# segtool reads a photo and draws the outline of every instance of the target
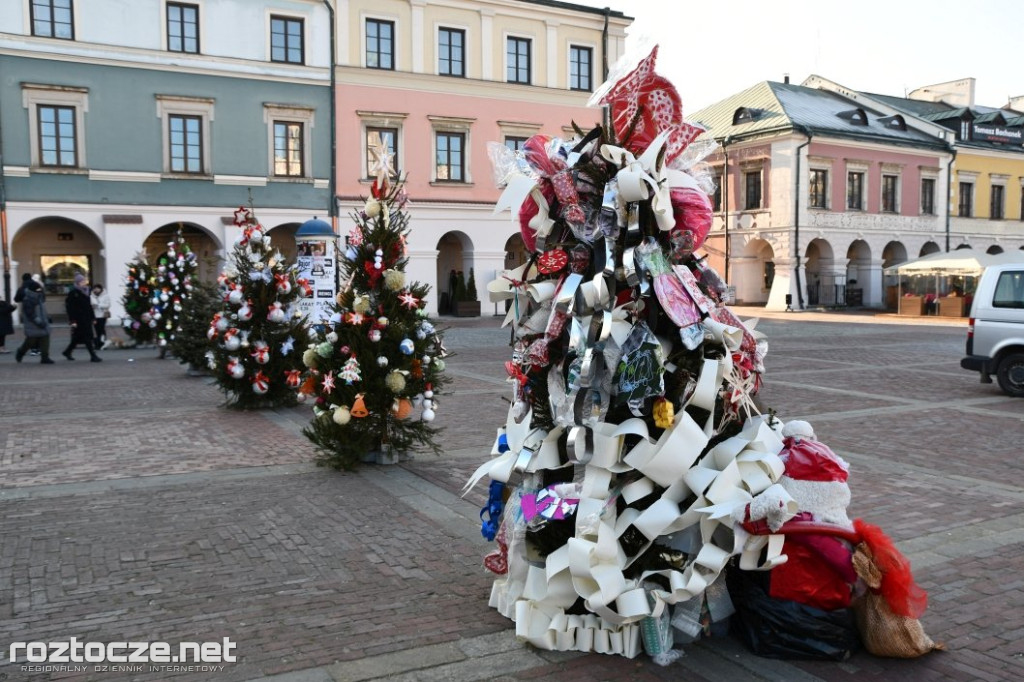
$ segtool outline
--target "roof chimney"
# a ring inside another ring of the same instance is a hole
[[[789,73],[785,73],[784,76],[784,84],[789,84],[790,82],[790,77]]]

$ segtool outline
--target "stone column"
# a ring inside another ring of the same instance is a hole
[[[415,281],[430,287],[426,309],[433,315],[438,315],[438,303],[439,295],[437,277],[437,263],[438,251],[434,248],[424,250],[410,250],[408,254],[408,262],[405,270],[407,281]]]
[[[801,310],[800,301],[803,300],[806,306],[806,274],[803,259],[798,271],[795,259],[775,257],[774,261],[775,265],[775,274],[768,301],[765,306],[765,310],[783,311],[787,308],[786,299],[787,295],[791,296],[791,302],[789,306],[791,310]],[[797,274],[799,274],[799,285],[802,290],[798,296],[797,283]]]

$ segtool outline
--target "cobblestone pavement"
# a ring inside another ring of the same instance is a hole
[[[341,473],[314,467],[312,447],[299,432],[310,416],[307,408],[242,413],[221,408],[222,397],[207,378],[191,378],[172,360],[157,360],[155,350],[104,350],[104,364],[58,360],[53,367],[0,355],[0,680],[206,680],[296,682],[395,680],[1004,680],[1024,678],[1024,400],[1010,399],[958,366],[966,335],[962,321],[805,313],[765,315],[758,326],[771,340],[763,402],[785,419],[811,420],[820,438],[851,463],[852,514],[883,527],[912,560],[917,580],[931,595],[924,628],[950,650],[905,662],[858,653],[843,663],[784,662],[754,657],[728,636],[685,647],[686,656],[664,669],[648,659],[536,651],[515,641],[513,625],[486,606],[491,581],[479,560],[492,547],[480,537],[477,513],[485,492],[482,483],[462,500],[458,495],[470,472],[485,458],[507,407],[503,372],[508,336],[495,319],[447,320],[451,394],[442,398],[437,423],[444,426],[444,456],[421,454],[401,465]],[[65,641],[74,636],[80,641],[235,641],[238,661],[217,672],[158,670],[103,672],[86,663],[84,671],[30,672],[6,661],[10,641]]]

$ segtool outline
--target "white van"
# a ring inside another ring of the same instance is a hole
[[[991,375],[995,374],[1001,389],[1011,396],[1024,397],[1024,255],[1021,264],[992,265],[986,268],[980,278],[971,308],[965,357],[961,360],[961,368],[980,372],[982,383],[992,383]]]

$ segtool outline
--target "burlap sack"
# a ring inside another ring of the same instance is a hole
[[[945,645],[936,643],[925,633],[919,619],[894,614],[884,597],[877,591],[881,584],[881,576],[866,544],[861,542],[856,548],[853,558],[853,565],[858,576],[871,588],[852,604],[861,640],[867,651],[878,656],[900,658],[915,658],[934,650],[943,650]]]

